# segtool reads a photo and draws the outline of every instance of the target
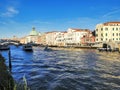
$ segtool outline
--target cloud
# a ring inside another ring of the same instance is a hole
[[[120,8],[115,10],[114,10],[110,12],[109,12],[102,16],[103,18],[107,17],[111,17],[110,16],[120,12]]]
[[[1,16],[4,17],[13,17],[18,14],[19,14],[19,12],[16,8],[15,10],[15,7],[9,6],[11,7],[7,7],[6,12],[2,13]]]

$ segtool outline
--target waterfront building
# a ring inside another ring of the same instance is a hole
[[[58,32],[56,36],[56,40],[55,38],[56,42],[56,45],[59,46],[65,46],[65,34],[67,34],[67,32]]]
[[[46,44],[50,46],[56,46],[56,37],[58,32],[54,31],[50,32],[47,32],[46,35]]]
[[[68,45],[72,46],[76,45],[74,46],[80,46],[81,44],[81,38],[89,33],[90,30],[86,29],[81,29],[69,28],[67,32],[64,37],[65,39],[65,45],[68,46]]]
[[[98,43],[102,42],[103,43],[113,42],[116,43],[120,42],[120,22],[108,22],[101,24],[97,24],[96,27],[96,31],[95,29],[96,35],[96,42]]]
[[[85,35],[81,38],[81,44],[85,46],[86,44],[86,46],[90,46],[95,44],[95,35],[94,37],[91,31],[89,31],[89,33]]]
[[[88,35],[91,36],[89,35],[90,31],[91,30],[85,29],[77,29],[69,28],[68,31],[62,32],[53,31],[51,32],[47,32],[43,35],[41,35],[40,39],[39,37],[40,44],[52,46],[75,46],[73,45],[77,46],[75,45],[81,45],[81,38],[84,36]],[[91,37],[90,38],[89,42],[92,38],[92,41],[90,42],[94,42],[93,37]]]
[[[38,43],[42,45],[46,45],[46,34],[44,33],[42,33],[41,36],[38,37]]]
[[[26,36],[21,38],[20,37],[20,42],[21,44],[25,44],[26,42]]]
[[[26,38],[25,43],[31,43],[38,44],[39,43],[38,40],[39,36],[41,36],[41,34],[34,29],[36,28],[33,27],[31,32],[30,33]]]

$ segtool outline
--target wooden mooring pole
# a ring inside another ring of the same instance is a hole
[[[10,72],[12,68],[11,57],[11,53],[10,48],[8,53],[9,59],[9,66]]]

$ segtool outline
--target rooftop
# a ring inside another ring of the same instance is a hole
[[[112,26],[116,25],[120,25],[120,22],[116,21],[112,21],[114,22],[109,22],[103,23],[103,25],[108,26],[108,25]]]
[[[32,36],[36,36],[40,34],[35,30],[35,29],[33,26],[32,30],[29,35]]]

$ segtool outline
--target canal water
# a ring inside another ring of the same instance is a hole
[[[34,47],[34,48],[33,52],[27,52],[23,51],[21,46],[17,47],[15,46],[11,46],[12,69],[12,74],[15,80],[20,83],[23,79],[24,75],[26,79],[29,87],[30,87],[30,90],[120,90],[120,54],[118,53],[104,52],[99,52],[96,50],[88,49],[70,50],[58,49],[51,51],[44,51],[43,48],[39,47]],[[2,55],[4,56],[6,60],[6,64],[8,65],[8,51],[1,51]]]

